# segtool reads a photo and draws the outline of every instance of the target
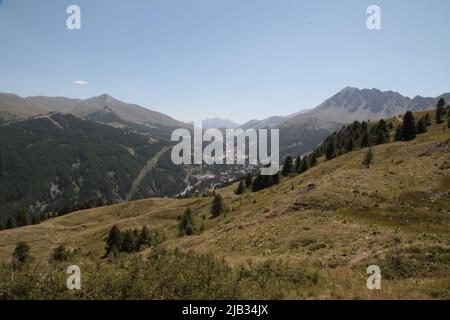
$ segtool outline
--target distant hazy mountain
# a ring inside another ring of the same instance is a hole
[[[134,104],[130,104],[122,102],[106,94],[88,99],[84,100],[59,97],[47,97],[41,96],[22,98],[16,95],[6,94],[0,94],[0,121],[23,120],[33,116],[45,114],[51,112],[69,113],[80,117],[105,123],[117,127],[128,127],[135,130],[153,134],[159,137],[168,138],[171,131],[175,128],[184,128],[189,126],[164,114],[150,110]]]
[[[48,112],[48,108],[38,105],[36,105],[14,94],[0,93],[0,123],[7,121],[12,121],[24,119],[40,114],[46,113]]]
[[[293,156],[302,155],[310,151],[323,142],[324,139],[331,133],[341,128],[342,124],[332,121],[325,121],[315,118],[307,118],[295,117],[289,119],[274,127],[279,129],[280,139],[280,152],[281,156],[291,155]]]
[[[376,120],[383,118],[387,118],[404,113],[409,110],[413,111],[417,111],[433,107],[436,104],[439,97],[434,98],[417,96],[412,99],[392,91],[381,91],[377,89],[360,89],[351,87],[347,87],[321,104],[316,108],[304,114],[297,115],[293,118],[316,118],[321,120],[348,123],[353,121]],[[450,96],[448,93],[442,96],[446,97]]]
[[[293,114],[287,116],[286,118],[290,118],[294,117],[298,115],[305,114],[311,111],[313,109],[311,108],[305,108]]]
[[[259,129],[272,127],[277,125],[281,123],[286,120],[286,117],[278,116],[274,116],[261,120],[251,120],[243,124],[240,128],[246,130],[251,128],[255,129]]]
[[[240,125],[232,121],[227,119],[215,118],[210,118],[212,119],[207,119],[202,121],[202,125],[204,130],[211,129],[235,129],[239,127]]]

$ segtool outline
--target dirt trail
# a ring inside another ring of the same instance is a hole
[[[137,190],[140,184],[147,174],[157,163],[160,157],[171,148],[167,147],[164,147],[154,155],[146,164],[142,169],[135,180],[133,181],[131,189],[129,193],[127,194],[126,199],[127,201],[131,201],[132,197]]]

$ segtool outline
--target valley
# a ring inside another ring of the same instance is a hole
[[[56,246],[63,244],[74,252],[69,261],[82,266],[88,274],[85,281],[88,291],[77,294],[55,289],[54,294],[63,297],[93,298],[101,296],[102,288],[117,298],[188,298],[299,299],[449,299],[450,258],[450,131],[444,125],[434,124],[412,141],[393,141],[373,147],[373,161],[369,169],[362,162],[368,148],[357,149],[328,161],[320,157],[318,165],[301,174],[281,179],[279,184],[261,191],[235,194],[237,183],[214,191],[223,198],[224,211],[217,219],[210,216],[212,196],[182,199],[152,198],[77,212],[46,221],[40,224],[0,232],[0,260],[7,264],[18,240],[27,242],[37,263],[45,263]],[[114,224],[124,231],[146,225],[152,233],[163,233],[166,241],[135,254],[121,253],[115,264],[103,260],[106,236]],[[373,264],[379,265],[382,273],[382,291],[369,291],[366,286],[366,267]],[[191,208],[195,233],[190,236],[179,236],[179,218],[187,208]],[[138,267],[148,271],[134,275],[128,271]],[[129,285],[126,296],[118,294],[125,283]],[[111,279],[113,272],[121,273],[120,281]],[[428,113],[433,114],[432,110],[414,114],[417,119]],[[217,287],[202,277],[208,273]],[[164,279],[165,287],[160,286],[157,277]],[[41,272],[53,272],[50,265]],[[175,270],[180,270],[179,277],[173,278]],[[95,282],[98,292],[91,291]],[[204,272],[209,265],[214,271]],[[391,137],[396,133],[393,128],[389,133]],[[54,278],[45,278],[51,285]],[[8,275],[5,268],[0,274]],[[37,289],[36,294],[46,294]],[[208,258],[212,253],[216,260]],[[3,293],[11,291],[8,286]]]

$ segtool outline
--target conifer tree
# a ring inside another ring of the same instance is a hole
[[[325,152],[326,160],[330,160],[334,158],[336,153],[336,140],[335,135],[333,135],[326,145]]]
[[[361,146],[363,148],[368,147],[370,144],[369,135],[368,130],[365,130],[363,136],[362,135]]]
[[[306,172],[309,168],[309,163],[307,157],[304,157],[301,162],[300,173],[302,173]]]
[[[363,160],[363,164],[369,169],[371,164],[373,160],[373,154],[372,147],[370,147],[365,155]]]
[[[280,180],[280,175],[278,171],[276,174],[275,172],[275,174],[271,176],[266,176],[270,178],[270,183],[268,185],[269,188],[270,186],[279,184]]]
[[[283,167],[282,172],[283,176],[287,177],[288,176],[292,173],[294,168],[293,165],[293,159],[290,155],[286,157]]]
[[[250,188],[253,184],[253,179],[251,174],[249,172],[246,176],[245,181],[245,186],[246,188]]]
[[[310,167],[313,167],[317,165],[317,160],[316,153],[314,152],[312,152],[309,157],[310,159],[309,158]]]
[[[59,246],[55,248],[51,255],[51,260],[55,262],[64,262],[69,260],[71,253],[70,251],[66,249],[64,245],[59,245]]]
[[[347,152],[349,152],[353,151],[354,147],[354,141],[352,137],[350,137],[348,141],[346,149],[347,149]]]
[[[260,174],[258,174],[253,183],[252,190],[252,192],[256,192],[261,190],[265,188],[263,185],[263,176]]]
[[[37,225],[41,223],[41,219],[39,214],[36,214],[32,216],[32,218],[31,222],[33,225]]]
[[[221,196],[219,195],[221,194],[216,194],[214,198],[213,197],[213,201],[211,209],[211,213],[213,218],[220,216],[221,212],[222,214],[224,209],[223,206],[223,201]]]
[[[138,237],[137,244],[137,249],[140,250],[143,248],[148,247],[152,245],[152,239],[151,234],[147,227],[144,225],[142,228],[140,233]]]
[[[445,98],[440,98],[437,104],[436,111],[436,122],[437,124],[441,124],[443,123],[443,119],[441,118],[445,115],[445,111],[446,103],[444,99]]]
[[[239,195],[243,194],[245,191],[245,187],[244,180],[241,180],[236,190],[235,191],[236,194]]]
[[[194,227],[193,222],[191,209],[187,208],[185,212],[183,213],[179,226],[180,235],[185,236],[183,235],[189,236],[193,234],[194,232]]]
[[[122,234],[119,228],[115,225],[114,225],[110,231],[106,242],[106,254],[109,255],[113,250],[113,253],[118,251],[122,246],[122,241],[123,239]],[[113,256],[116,257],[117,253]]]
[[[135,251],[136,247],[136,239],[134,233],[133,235],[133,231],[127,230],[126,230],[123,235],[122,245],[121,247],[121,251],[124,251],[128,253]]]
[[[377,137],[376,140],[376,144],[378,145],[387,143],[386,142],[386,136],[382,131],[378,131]]]
[[[412,112],[408,111],[409,112],[406,112],[404,116],[402,129],[401,134],[401,139],[405,141],[413,140],[416,136],[416,128],[414,116]]]
[[[377,144],[383,144],[389,141],[389,131],[386,123],[382,118],[378,123],[376,130]],[[382,141],[379,143],[378,142],[378,141]]]
[[[301,159],[300,155],[298,155],[295,162],[295,172],[298,173],[300,172],[301,163]]]
[[[20,227],[28,226],[30,223],[30,217],[27,209],[22,209],[17,212],[17,225]]]
[[[423,117],[418,121],[417,126],[417,134],[422,134],[427,132],[426,124],[426,120],[425,117]]]
[[[12,255],[12,264],[14,268],[20,268],[25,264],[32,261],[32,258],[30,254],[30,247],[26,242],[22,241],[18,243],[17,244],[14,251]]]
[[[425,116],[425,122],[426,126],[430,126],[432,124],[431,122],[431,118],[428,112]]]
[[[16,221],[13,217],[9,217],[6,223],[5,228],[8,229],[12,229],[16,228]]]
[[[394,139],[395,141],[399,141],[402,140],[402,126],[400,125],[398,125],[396,129],[396,131]]]

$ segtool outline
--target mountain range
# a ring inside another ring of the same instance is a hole
[[[174,119],[162,113],[150,110],[135,104],[131,104],[120,101],[106,94],[84,100],[61,97],[49,97],[39,96],[23,98],[17,95],[0,93],[0,122],[7,122],[23,120],[36,116],[53,112],[72,114],[79,117],[107,124],[119,128],[128,128],[138,132],[154,135],[159,138],[169,139],[173,128],[187,128],[190,126]]]
[[[347,87],[342,90],[318,106],[307,113],[297,115],[293,118],[317,118],[324,121],[334,121],[342,123],[349,123],[355,121],[377,120],[403,114],[407,111],[420,111],[431,107],[435,105],[440,97],[446,98],[447,102],[450,98],[450,93],[445,93],[437,97],[427,97],[417,96],[413,98],[406,97],[397,92],[389,91],[383,91],[376,89],[360,89],[352,87]]]
[[[212,118],[203,120],[202,123],[202,127],[204,130],[213,129],[224,129],[222,128],[229,129],[235,129],[239,127],[240,127],[240,125],[228,119],[223,119],[219,118],[215,117],[217,118]]]
[[[72,205],[81,205],[90,201],[119,202],[153,196],[175,196],[189,191],[196,193],[209,186],[232,181],[245,173],[245,169],[228,166],[211,166],[207,168],[187,166],[175,166],[170,160],[170,149],[173,145],[169,140],[171,132],[176,128],[193,128],[188,124],[181,122],[161,113],[132,104],[122,102],[106,94],[84,100],[59,97],[35,97],[23,98],[13,94],[0,94],[0,220],[25,207],[38,212],[58,212]],[[327,136],[347,123],[352,121],[385,118],[403,113],[407,110],[417,111],[435,106],[438,98],[416,97],[412,99],[391,91],[383,92],[376,89],[360,89],[348,87],[312,110],[287,117],[277,116],[261,120],[255,120],[239,125],[229,120],[211,119],[204,122],[205,127],[234,128],[278,128],[280,132],[280,155],[284,157],[289,154],[294,156],[306,154],[322,142]],[[441,96],[450,101],[450,93]]]

